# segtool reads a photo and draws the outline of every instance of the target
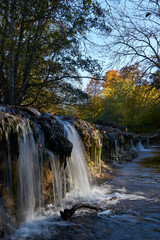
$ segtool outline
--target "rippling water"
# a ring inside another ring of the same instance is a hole
[[[123,240],[153,239],[156,240],[160,239],[160,148],[153,148],[149,151],[143,152],[138,158],[127,164],[116,166],[114,170],[114,175],[113,179],[99,186],[92,188],[90,195],[87,199],[75,199],[69,195],[66,198],[66,205],[71,206],[78,202],[86,202],[100,208],[99,213],[92,210],[89,211],[84,209],[78,211],[76,213],[70,221],[64,221],[60,218],[59,213],[55,213],[53,206],[48,206],[48,209],[43,210],[40,216],[35,217],[32,222],[24,223],[14,234],[6,239],[21,240],[29,239],[38,240],[46,239],[67,240],[77,239],[84,240],[90,239]]]

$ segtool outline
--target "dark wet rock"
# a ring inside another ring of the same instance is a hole
[[[37,118],[38,123],[41,127],[44,133],[45,138],[45,142],[46,146],[49,150],[53,151],[60,156],[61,161],[66,165],[66,158],[70,156],[71,155],[72,147],[72,143],[67,140],[64,136],[64,130],[60,124],[54,119],[42,117],[38,119]]]
[[[160,133],[156,133],[158,134],[155,134],[151,136],[148,137],[148,140],[150,145],[160,146]]]
[[[78,132],[81,137],[82,140],[89,158],[93,161],[97,158],[98,158],[98,154],[101,155],[101,158],[104,162],[109,163],[116,161],[116,162],[121,163],[125,162],[130,161],[138,155],[133,149],[132,151],[131,143],[131,139],[135,145],[139,141],[137,135],[133,133],[126,131],[124,127],[113,128],[113,125],[108,127],[108,125],[104,122],[100,120],[97,120],[96,124],[91,124],[79,119],[74,119],[74,125]]]
[[[104,121],[100,119],[99,119],[95,121],[94,124],[103,126],[108,127],[119,129],[122,131],[125,131],[126,129],[126,127],[118,124]]]
[[[10,213],[7,209],[5,205],[4,201],[2,197],[0,197],[0,238],[2,238],[14,232],[16,227],[18,226],[17,223],[15,216]]]

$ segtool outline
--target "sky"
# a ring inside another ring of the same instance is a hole
[[[94,59],[98,60],[99,63],[102,68],[100,75],[102,76],[104,75],[106,71],[111,70],[108,68],[109,62],[109,57],[108,59],[107,54],[105,51],[105,47],[107,43],[107,38],[106,34],[105,36],[96,32],[97,31],[93,32],[93,31],[87,34],[88,42],[86,40],[85,45],[82,44],[83,51],[85,55],[89,55]],[[118,8],[118,5],[124,0],[109,0],[108,2],[113,5],[114,3]],[[93,76],[96,72],[91,75],[91,74],[85,71],[79,71],[80,75],[89,77]],[[108,9],[108,7],[105,0],[98,0],[98,1],[104,9]],[[85,78],[84,80],[83,78],[83,84],[82,89],[85,90],[90,80]]]

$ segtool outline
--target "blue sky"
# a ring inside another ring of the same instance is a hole
[[[93,31],[87,34],[88,42],[86,40],[85,44],[82,44],[83,52],[85,56],[89,55],[94,59],[98,60],[102,68],[102,70],[100,73],[102,77],[108,69],[109,70],[110,70],[107,66],[109,62],[109,60],[105,51],[105,47],[107,43],[107,35],[103,36],[105,35],[100,34],[95,31],[94,33]],[[109,0],[111,1],[107,1],[112,5],[116,4],[116,8],[119,4],[117,4],[124,1],[122,0]],[[87,76],[89,77],[95,74],[96,72],[92,74],[89,73],[85,71],[80,71],[80,75],[83,76]],[[99,0],[99,2],[103,8],[108,9],[108,7],[105,0]],[[83,79],[83,84],[82,89],[85,89],[90,80],[88,79]]]

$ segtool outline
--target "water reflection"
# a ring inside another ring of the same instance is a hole
[[[153,168],[157,173],[157,171],[160,172],[160,157],[157,153],[157,156],[148,157],[148,158],[142,160],[141,163],[142,167],[144,167]]]

